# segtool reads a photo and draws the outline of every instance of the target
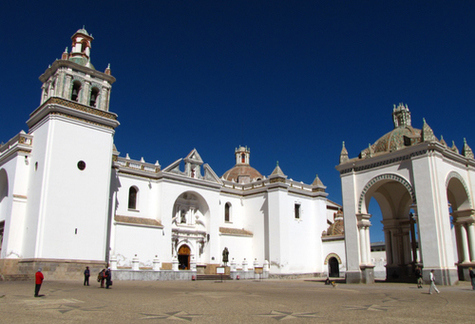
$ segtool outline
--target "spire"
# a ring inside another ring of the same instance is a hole
[[[285,176],[285,175],[279,166],[279,162],[277,160],[276,166],[274,170],[271,175],[274,175]]]
[[[319,178],[317,173],[316,176],[312,184],[312,191],[315,192],[325,192],[326,186],[324,186],[324,185],[320,179]]]
[[[452,145],[451,150],[456,153],[459,154],[459,151],[457,147],[456,146],[454,141],[452,141]]]
[[[61,59],[64,60],[68,60],[69,56],[68,52],[68,48],[67,46],[62,54]]]
[[[437,141],[437,139],[434,134],[432,129],[431,128],[426,122],[425,118],[423,118],[423,127],[421,133],[422,141],[424,142]]]
[[[464,138],[464,145],[462,151],[462,155],[468,158],[473,159],[474,159],[474,154],[472,150],[468,145],[466,141],[466,138]]]
[[[111,75],[111,72],[110,63],[109,63],[104,73],[108,75]]]
[[[340,164],[347,162],[349,160],[348,155],[348,153],[345,146],[345,141],[343,141],[342,144],[342,149],[340,155]]]

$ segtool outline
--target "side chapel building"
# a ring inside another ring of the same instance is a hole
[[[340,156],[340,163],[337,167],[341,177],[343,207],[345,214],[345,235],[347,262],[346,282],[374,282],[374,263],[371,259],[369,230],[371,216],[367,210],[372,196],[377,201],[382,213],[386,255],[386,279],[393,281],[414,281],[414,270],[416,266],[423,266],[423,277],[428,282],[430,270],[434,270],[438,284],[453,285],[459,280],[469,280],[468,267],[475,267],[475,207],[474,203],[475,181],[475,161],[473,152],[465,140],[461,153],[453,142],[450,148],[443,138],[438,139],[424,119],[422,129],[412,128],[411,115],[407,105],[399,104],[392,112],[394,128],[360,153],[358,157],[350,159],[344,144]]]
[[[40,265],[49,278],[71,278],[71,271],[78,277],[86,265],[97,271],[109,263],[119,273],[144,273],[167,273],[167,279],[188,278],[179,275],[185,273],[215,273],[215,268],[223,263],[222,252],[227,247],[231,269],[244,272],[262,267],[271,275],[289,275],[344,276],[346,261],[341,207],[327,199],[325,187],[317,176],[311,185],[289,179],[278,165],[268,177],[250,166],[250,148],[240,146],[235,151],[235,166],[220,177],[205,163],[196,149],[167,167],[120,155],[114,144],[115,129],[119,126],[118,116],[109,110],[111,87],[115,80],[108,66],[103,73],[96,70],[90,62],[92,36],[83,28],[72,35],[72,49],[63,53],[39,78],[43,85],[40,106],[31,113],[27,121],[28,132],[22,131],[0,147],[0,274],[4,277],[33,273]]]

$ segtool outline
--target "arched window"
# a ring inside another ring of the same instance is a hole
[[[231,205],[229,202],[225,204],[225,222],[230,222],[231,220]]]
[[[129,193],[128,208],[131,209],[136,209],[137,205],[137,199],[138,189],[135,187],[133,186],[129,188]]]
[[[89,103],[89,105],[93,107],[97,107],[97,101],[99,93],[99,89],[97,87],[93,87],[91,90],[90,98]]]
[[[243,154],[245,153],[241,154],[241,162],[243,163],[247,162],[245,160],[245,154]]]
[[[71,100],[74,101],[78,101],[79,95],[79,93],[81,89],[81,83],[78,81],[74,81],[73,83],[73,87],[71,95]]]

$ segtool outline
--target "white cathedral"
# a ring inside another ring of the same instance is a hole
[[[204,162],[196,149],[167,167],[120,155],[114,143],[115,129],[119,124],[117,115],[108,109],[112,84],[116,81],[108,67],[102,72],[97,71],[90,62],[92,36],[83,28],[72,35],[72,49],[63,53],[39,78],[43,85],[40,104],[29,116],[27,132],[22,131],[0,147],[0,276],[5,279],[32,274],[41,266],[47,278],[78,278],[87,265],[95,272],[110,265],[116,279],[157,280],[188,279],[201,275],[214,274],[223,264],[227,264],[226,272],[235,278],[253,278],[256,272],[267,276],[302,275],[339,277],[345,275],[346,262],[342,207],[328,200],[324,186],[317,176],[311,185],[289,179],[277,165],[272,174],[265,176],[250,166],[250,148],[240,146],[235,149],[235,165],[220,177]]]

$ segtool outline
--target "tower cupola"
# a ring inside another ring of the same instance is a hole
[[[235,149],[236,165],[242,165],[244,164],[249,165],[250,163],[250,150],[248,147],[238,146],[240,147]]]
[[[93,38],[91,34],[90,36],[84,28],[80,29],[71,37],[72,41],[72,49],[70,54],[69,59],[70,60],[81,65],[86,65],[90,62],[91,44]]]

